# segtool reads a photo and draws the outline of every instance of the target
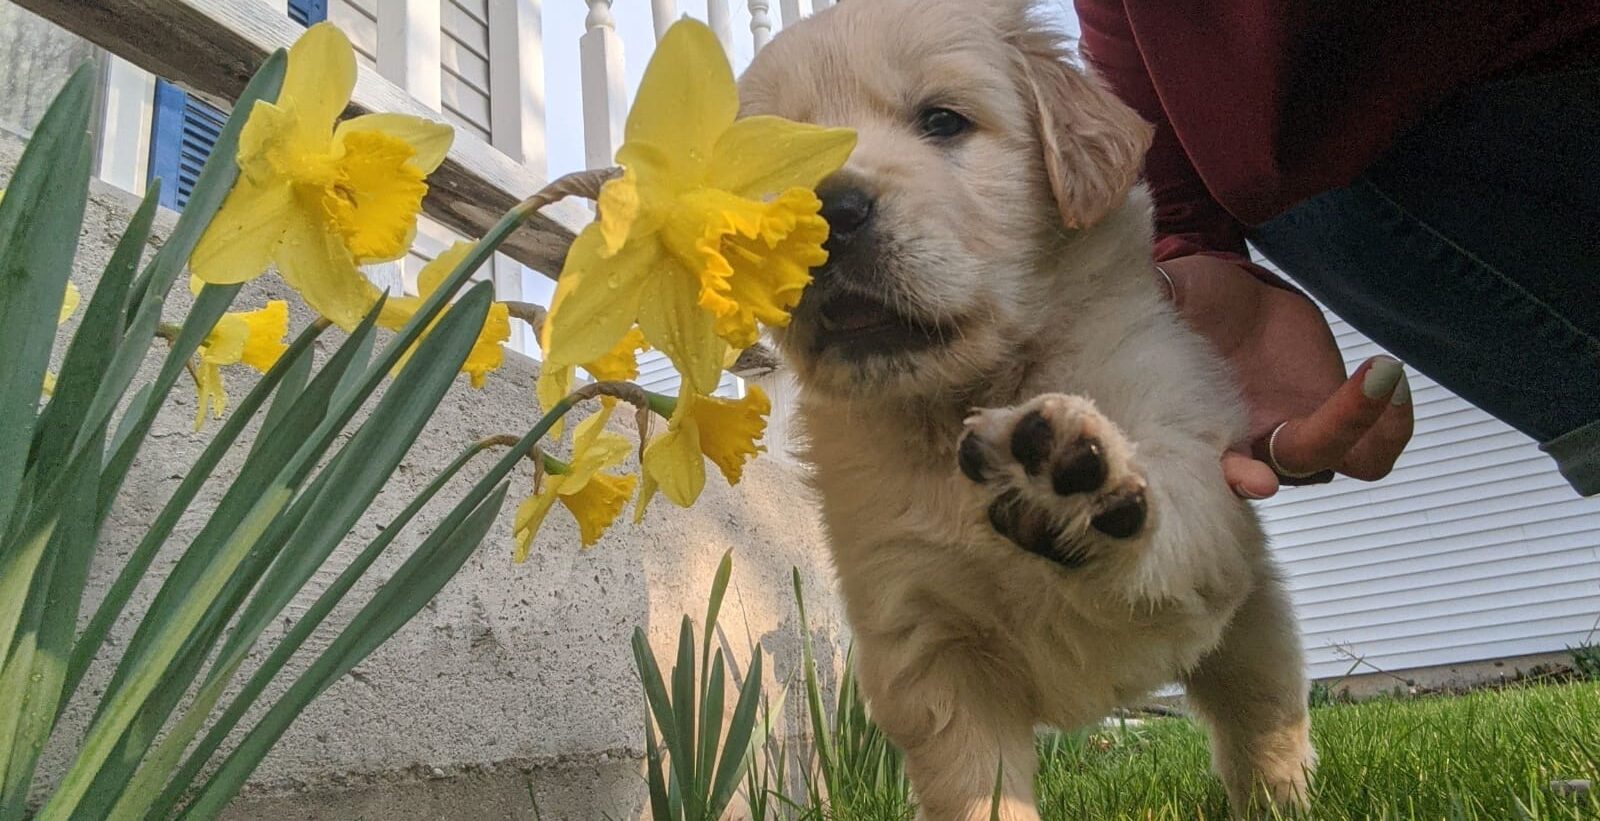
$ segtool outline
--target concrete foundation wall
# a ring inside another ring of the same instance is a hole
[[[730,490],[713,469],[701,504],[686,512],[658,499],[644,525],[618,524],[594,550],[580,551],[575,525],[559,506],[550,516],[527,564],[511,564],[511,511],[531,487],[531,472],[519,472],[502,518],[456,579],[416,619],[318,700],[271,753],[230,818],[530,818],[536,800],[544,819],[627,818],[642,808],[643,703],[629,644],[635,625],[645,626],[660,658],[669,658],[684,613],[700,622],[714,571],[723,551],[734,551],[734,576],[721,620],[722,638],[742,679],[754,640],[767,650],[771,692],[799,669],[799,629],[790,584],[790,568],[798,566],[806,586],[815,640],[830,677],[842,657],[844,627],[813,506],[795,469],[770,458],[751,465],[742,484]],[[467,443],[487,435],[524,432],[538,417],[533,394],[536,363],[515,356],[478,392],[461,379],[372,510],[287,615],[297,617],[313,595]],[[161,416],[108,523],[94,567],[87,604],[95,603],[208,439],[192,430],[196,396],[185,378]],[[125,193],[95,184],[73,278],[87,298],[136,202]],[[111,670],[102,664],[87,679],[42,767],[46,780],[57,777],[69,759],[65,743],[79,734]],[[396,543],[333,621],[341,623],[405,557],[444,511],[438,504]],[[312,319],[273,276],[248,285],[239,305],[255,306],[274,296],[296,304],[291,333]],[[151,574],[158,581],[204,522],[201,515],[183,520]],[[205,490],[196,509],[207,512],[224,491],[238,460],[229,460]],[[15,137],[0,134],[0,185],[8,178],[22,147]],[[226,368],[229,394],[237,400],[252,384],[253,371]],[[169,300],[167,321],[180,321],[188,303],[181,284]],[[119,651],[133,631],[126,618],[112,637],[112,651]],[[147,582],[130,607],[141,612],[157,588]],[[158,343],[140,379],[152,377],[163,347]],[[170,230],[175,215],[162,213],[155,245]],[[344,337],[330,331],[318,351],[323,357]],[[447,496],[453,501],[466,486],[466,477]]]

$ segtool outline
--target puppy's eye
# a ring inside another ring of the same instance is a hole
[[[922,135],[931,139],[948,140],[966,133],[972,126],[972,122],[966,117],[948,108],[934,107],[923,110],[918,116],[917,125]]]

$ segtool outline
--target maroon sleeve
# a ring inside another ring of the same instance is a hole
[[[1081,28],[1081,46],[1085,59],[1123,101],[1154,126],[1154,139],[1146,161],[1145,175],[1156,205],[1156,262],[1197,254],[1213,256],[1237,264],[1271,284],[1283,286],[1281,279],[1250,261],[1243,226],[1214,199],[1191,162],[1167,116],[1147,70],[1121,0],[1075,0]]]

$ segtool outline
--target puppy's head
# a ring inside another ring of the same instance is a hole
[[[831,230],[828,263],[820,269],[779,342],[807,388],[838,396],[919,397],[959,390],[1006,366],[1046,319],[1040,306],[1051,285],[1049,258],[1074,231],[1090,227],[1124,200],[1138,173],[1150,131],[1137,115],[1070,64],[1058,38],[1029,22],[1029,0],[847,0],[785,31],[760,54],[740,82],[743,114],[774,114],[795,120],[857,129],[860,140],[849,164],[818,189]]]

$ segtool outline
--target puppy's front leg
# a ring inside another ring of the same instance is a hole
[[[1004,821],[1038,821],[1033,786],[1037,763],[1032,720],[1025,713],[1026,698],[1010,690],[1016,679],[997,673],[998,665],[978,648],[959,642],[947,642],[938,625],[931,624],[903,633],[875,636],[857,633],[861,664],[857,674],[878,725],[905,754],[906,769],[919,807],[918,818],[928,821],[990,821],[994,807],[997,777],[1001,775],[998,817]]]

